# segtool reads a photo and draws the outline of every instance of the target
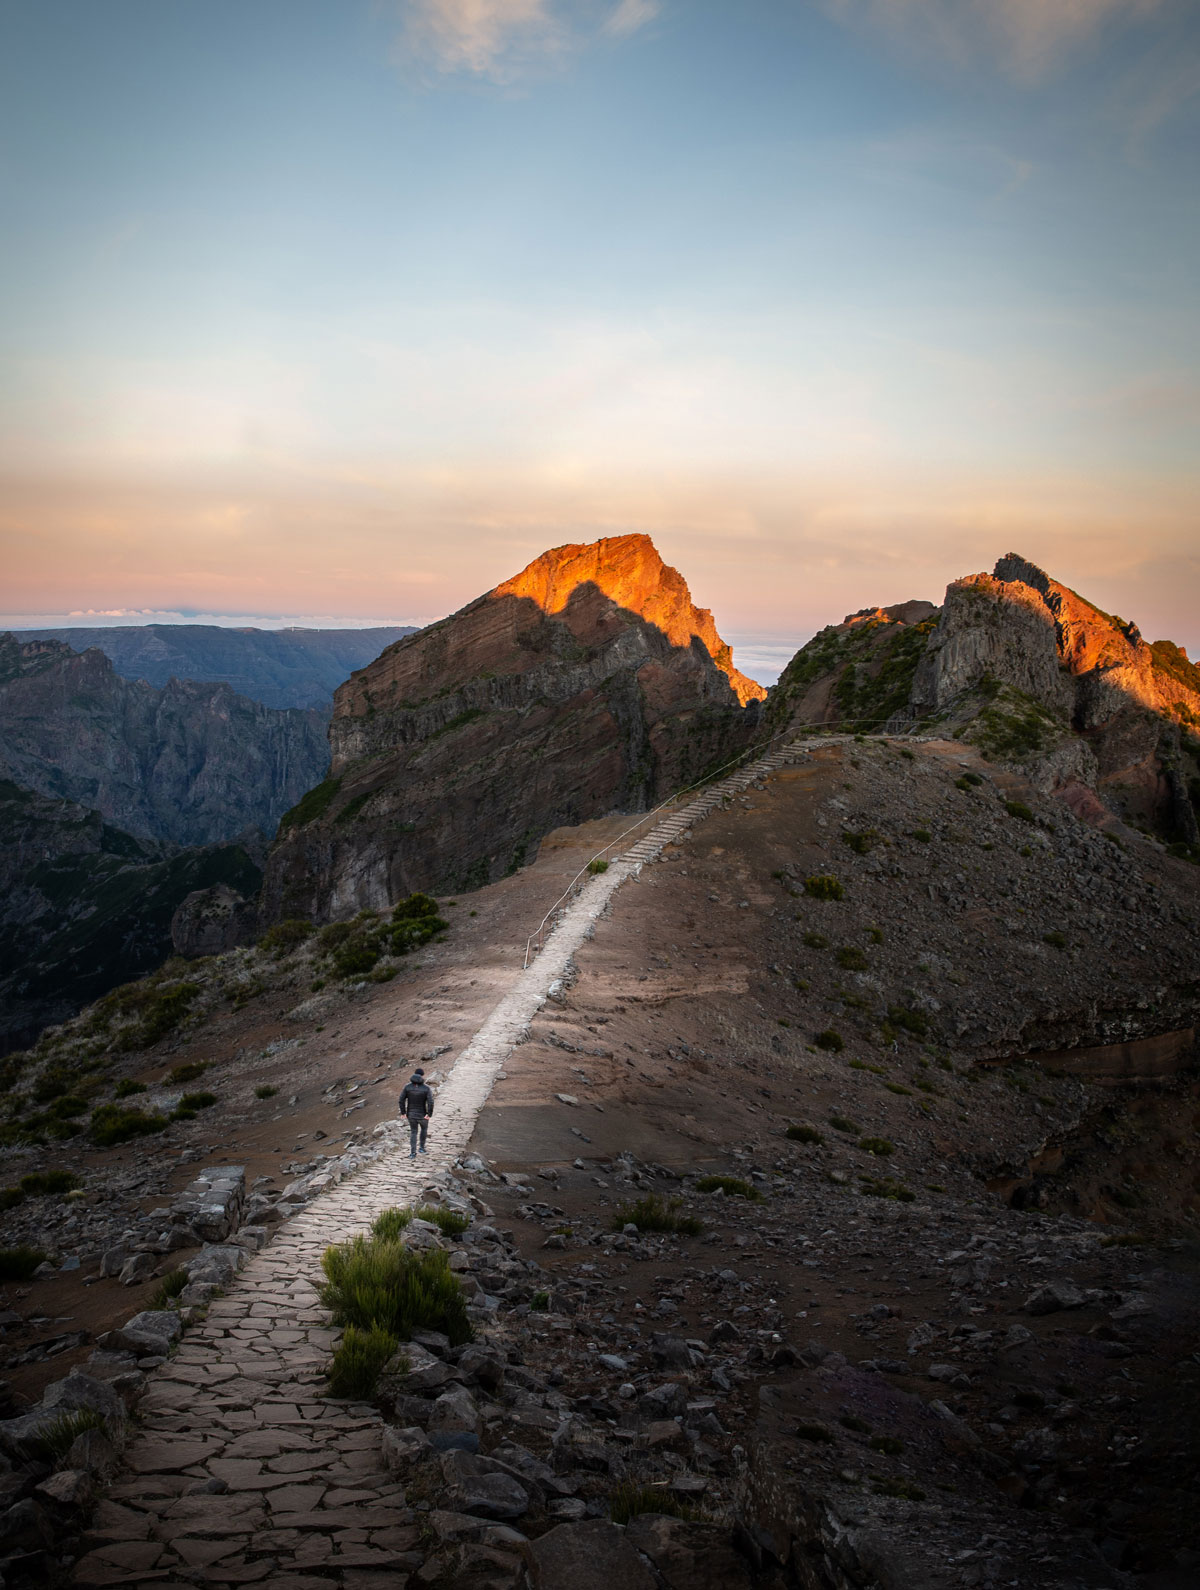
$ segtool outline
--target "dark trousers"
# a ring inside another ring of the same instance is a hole
[[[428,1127],[428,1119],[424,1117],[409,1116],[408,1121],[410,1132],[410,1154],[415,1155],[417,1151],[419,1133],[421,1151],[425,1150]]]

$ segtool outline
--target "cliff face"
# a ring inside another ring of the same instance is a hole
[[[740,750],[753,737],[764,690],[738,672],[707,611],[694,607],[682,576],[662,562],[648,537],[632,535],[549,551],[515,577],[443,621],[397,643],[338,690],[331,730],[332,776],[285,817],[267,868],[263,914],[338,918],[418,890],[475,887],[519,866],[549,829],[615,810],[641,810]]]
[[[153,970],[171,953],[171,915],[193,891],[221,883],[253,895],[261,875],[242,847],[231,844],[167,854],[108,825],[99,814],[69,801],[48,798],[0,778],[0,1053],[30,1043],[48,1023],[62,1021],[113,987]]]
[[[93,649],[78,655],[57,641],[22,642],[0,635],[0,774],[47,797],[77,802],[128,834],[179,845],[197,845],[232,840],[251,828],[273,832],[280,815],[322,776],[328,761],[324,713],[270,709],[236,694],[226,685],[172,680],[161,690],[119,678],[105,654]]]
[[[295,628],[271,631],[252,628],[234,629],[213,625],[155,624],[23,631],[16,634],[19,641],[49,640],[63,642],[74,651],[101,650],[123,679],[145,681],[160,689],[173,679],[225,683],[235,692],[270,707],[330,709],[334,692],[352,671],[375,659],[386,645],[414,631],[410,625],[348,630],[310,630]]]

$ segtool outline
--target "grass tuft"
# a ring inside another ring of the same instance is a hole
[[[364,1328],[348,1324],[333,1355],[329,1378],[329,1391],[333,1397],[366,1400],[373,1396],[382,1369],[396,1353],[399,1346],[399,1338],[380,1326]]]
[[[859,1134],[861,1128],[850,1119],[841,1115],[834,1114],[830,1116],[830,1125],[837,1131],[853,1135]]]
[[[829,1028],[816,1033],[813,1040],[818,1048],[831,1052],[840,1052],[844,1047],[844,1040],[841,1035],[836,1029]]]
[[[156,1112],[148,1112],[135,1108],[122,1108],[114,1104],[100,1105],[91,1115],[89,1131],[93,1142],[100,1147],[112,1146],[137,1137],[151,1135],[164,1130],[168,1124],[168,1117]]]
[[[24,1281],[30,1279],[37,1267],[48,1258],[45,1251],[23,1244],[13,1247],[0,1249],[0,1281]]]
[[[699,1193],[713,1193],[719,1190],[727,1196],[734,1196],[755,1202],[763,1202],[763,1194],[758,1188],[741,1178],[725,1175],[709,1175],[698,1180],[695,1185]]]
[[[411,1222],[413,1215],[411,1210],[392,1206],[384,1210],[377,1216],[370,1229],[373,1236],[382,1240],[391,1241],[398,1240],[402,1232]]]
[[[30,1445],[42,1460],[57,1464],[63,1460],[77,1438],[90,1430],[104,1430],[106,1421],[101,1413],[91,1407],[62,1412],[40,1431]]]
[[[612,1229],[619,1232],[628,1222],[636,1225],[640,1233],[659,1232],[692,1236],[699,1235],[703,1230],[703,1223],[696,1217],[678,1213],[682,1200],[674,1199],[668,1201],[656,1194],[649,1194],[631,1203],[619,1205],[612,1216]]]
[[[83,1185],[81,1178],[73,1172],[66,1170],[59,1170],[26,1174],[21,1178],[19,1186],[22,1192],[29,1196],[62,1195]]]
[[[824,1143],[825,1139],[823,1134],[813,1126],[805,1124],[792,1124],[786,1128],[785,1137],[792,1141],[820,1145]]]
[[[265,1100],[277,1095],[279,1091],[278,1087],[268,1084],[261,1084],[255,1088],[255,1097],[261,1100]]]
[[[610,1514],[613,1522],[624,1526],[633,1518],[641,1514],[649,1514],[672,1517],[691,1522],[702,1521],[705,1517],[704,1513],[671,1492],[665,1481],[655,1484],[630,1481],[618,1487],[610,1496]]]
[[[842,900],[845,895],[845,888],[834,875],[814,875],[807,878],[804,883],[804,893],[815,899],[830,901]]]
[[[878,1157],[886,1157],[891,1155],[894,1151],[895,1146],[890,1140],[880,1137],[865,1136],[860,1139],[858,1146],[864,1151]]]
[[[163,1275],[147,1306],[152,1310],[166,1309],[173,1300],[179,1296],[189,1282],[188,1272],[183,1267],[177,1267]]]
[[[458,1237],[469,1228],[471,1222],[469,1217],[461,1213],[444,1208],[426,1205],[413,1210],[414,1217],[435,1224],[445,1237]]]

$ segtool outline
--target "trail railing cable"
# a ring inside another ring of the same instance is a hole
[[[825,730],[834,736],[844,731],[827,723],[791,724],[766,741],[749,746],[728,762],[706,774],[695,782],[676,791],[657,806],[642,814],[629,826],[588,859],[570,881],[564,891],[548,909],[534,931],[528,936],[525,948],[523,967],[528,968],[532,954],[541,948],[546,927],[573,895],[584,877],[595,870],[594,863],[604,860],[608,852],[634,832],[683,798],[730,775],[738,766],[749,760],[759,760],[769,755],[777,742],[796,738],[800,732]],[[838,719],[839,724],[871,723],[878,728],[878,718]]]

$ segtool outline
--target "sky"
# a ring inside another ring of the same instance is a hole
[[[765,680],[813,630],[864,606],[928,596],[1013,549],[1147,632],[1200,649],[1200,13],[1193,0],[270,0],[0,0],[0,623],[16,627],[87,621],[423,622],[459,607],[555,544],[645,530],[734,642],[741,665]]]

